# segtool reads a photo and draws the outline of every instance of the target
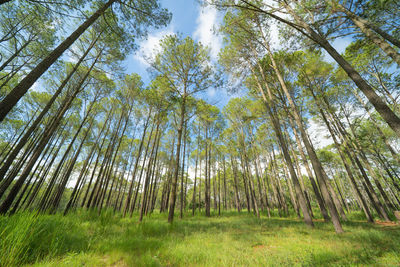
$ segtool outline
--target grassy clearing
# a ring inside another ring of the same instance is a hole
[[[400,266],[400,226],[391,226],[373,225],[358,221],[344,223],[345,234],[335,235],[332,225],[317,221],[315,229],[308,229],[302,221],[292,218],[271,218],[263,217],[259,220],[248,214],[226,213],[219,217],[206,218],[202,216],[192,217],[188,214],[184,220],[176,219],[173,225],[168,224],[164,214],[154,214],[141,224],[137,224],[137,218],[125,219],[107,212],[98,217],[96,213],[78,212],[64,217],[60,215],[47,215],[19,214],[10,218],[0,217],[0,266],[20,266],[24,264],[38,266],[255,266],[310,266],[349,265]],[[355,213],[353,220],[358,217]]]

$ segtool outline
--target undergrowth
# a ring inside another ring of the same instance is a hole
[[[22,213],[7,217],[0,217],[0,266],[9,266],[33,265],[38,266],[269,266],[336,266],[351,265],[398,266],[400,262],[400,227],[371,224],[358,220],[359,214],[350,214],[351,221],[342,223],[346,233],[339,235],[335,234],[332,225],[319,220],[315,222],[315,229],[310,229],[300,220],[294,217],[288,218],[267,218],[264,214],[260,220],[245,212],[238,214],[234,212],[226,212],[219,216],[215,214],[209,219],[200,214],[193,217],[187,213],[183,219],[176,218],[172,225],[168,224],[166,214],[152,214],[139,224],[136,215],[131,218],[124,218],[110,211],[103,212],[99,217],[98,212],[78,211],[65,216],[59,215],[37,215],[33,213]]]

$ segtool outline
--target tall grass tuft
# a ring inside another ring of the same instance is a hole
[[[2,230],[0,234],[0,262],[1,266],[16,266],[22,263],[26,262],[26,260],[30,255],[30,249],[31,251],[30,243],[36,239],[35,236],[39,234],[36,228],[38,221],[38,216],[34,213],[26,213],[13,216],[9,218],[5,217],[1,217],[0,225]]]
[[[80,225],[73,220],[65,220],[61,215],[38,215],[35,213],[20,213],[13,216],[7,217],[0,217],[0,266],[19,266],[26,263],[31,263],[46,257],[53,257],[67,252],[80,251],[88,246],[85,236],[85,232],[79,232],[77,228]]]

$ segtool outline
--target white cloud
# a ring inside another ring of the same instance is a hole
[[[216,93],[216,92],[215,88],[210,88],[207,92],[208,96],[210,97],[214,97]]]
[[[280,43],[279,36],[279,31],[277,23],[274,21],[269,25],[270,27],[270,32],[269,32],[271,44],[269,45],[274,49],[278,49],[282,48],[281,41]]]
[[[201,7],[199,11],[199,15],[196,21],[197,27],[192,36],[203,44],[209,46],[211,50],[211,58],[216,59],[220,50],[222,46],[222,38],[213,33],[214,25],[218,25],[218,11],[214,7],[210,6]]]
[[[315,148],[322,148],[333,143],[333,141],[331,137],[327,128],[314,120],[315,119],[311,119],[309,122],[309,126],[307,130],[308,133]]]
[[[166,29],[152,34],[149,34],[147,38],[140,42],[138,51],[133,55],[134,60],[138,61],[141,65],[149,66],[148,61],[147,63],[146,58],[150,57],[156,53],[160,48],[159,44],[161,39],[163,39],[166,35],[170,35],[174,34],[174,32],[173,27],[170,27]]]
[[[40,91],[40,87],[39,83],[41,82],[37,81],[32,85],[30,90],[33,91]]]

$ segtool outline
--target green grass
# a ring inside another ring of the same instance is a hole
[[[165,214],[154,214],[139,224],[136,217],[129,219],[107,212],[98,217],[96,213],[86,212],[78,212],[64,217],[60,215],[43,215],[37,216],[28,213],[20,214],[10,217],[0,217],[0,266],[19,266],[23,265],[46,266],[219,266],[376,266],[400,266],[400,226],[384,226],[358,221],[344,223],[345,234],[339,235],[335,234],[332,225],[317,221],[314,230],[295,218],[268,218],[264,216],[259,220],[246,213],[225,213],[221,216],[207,217],[186,215],[183,220],[176,218],[173,225],[169,225]],[[358,218],[356,214],[348,217]]]

